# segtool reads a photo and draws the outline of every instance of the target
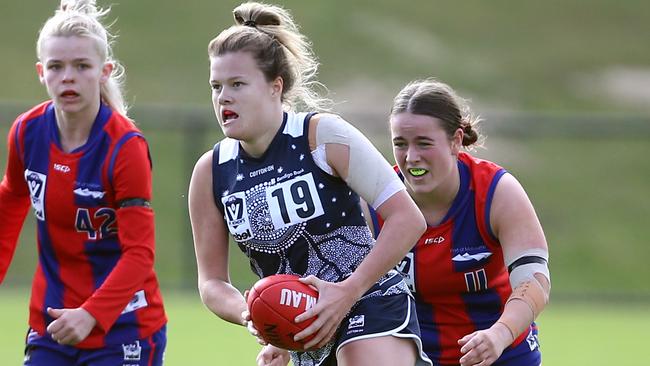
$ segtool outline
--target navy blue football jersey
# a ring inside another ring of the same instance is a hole
[[[363,217],[358,197],[342,179],[329,174],[318,167],[311,155],[307,134],[311,113],[285,113],[282,126],[264,154],[258,158],[248,155],[240,146],[237,140],[226,138],[215,145],[213,159],[213,188],[216,205],[220,208],[232,236],[240,248],[250,259],[251,267],[256,274],[261,277],[277,274],[313,275],[324,280],[338,282],[354,271],[373,246],[374,240]]]

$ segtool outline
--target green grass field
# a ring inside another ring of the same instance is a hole
[[[545,312],[539,317],[540,336],[545,366],[565,365],[618,366],[647,365],[644,354],[647,338],[647,331],[650,327],[650,315],[646,306],[594,303],[551,303]],[[165,364],[169,366],[208,365],[254,365],[259,346],[245,329],[222,321],[208,311],[201,303],[196,292],[166,292],[165,297],[170,321],[168,327],[168,345]],[[0,288],[0,358],[2,365],[21,365],[27,314],[28,289]]]

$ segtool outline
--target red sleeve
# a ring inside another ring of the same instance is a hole
[[[145,281],[153,272],[155,243],[154,242],[154,214],[152,208],[140,206],[131,206],[117,209],[117,218],[118,236],[122,251],[122,256],[106,280],[82,306],[86,310],[96,319],[100,328],[106,332],[118,318],[121,312],[132,298],[135,292],[142,289]],[[152,192],[151,183],[151,166],[146,141],[140,137],[133,137],[123,145],[118,153],[113,174],[113,185],[116,201],[133,198],[139,198],[150,201]]]
[[[14,254],[18,238],[24,222],[30,203],[28,190],[24,178],[24,168],[15,143],[18,123],[14,123],[7,137],[8,155],[5,174],[0,185],[0,283],[2,283]]]

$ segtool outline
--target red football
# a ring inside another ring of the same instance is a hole
[[[315,305],[318,298],[318,292],[311,287],[299,281],[299,276],[279,274],[266,277],[261,279],[254,284],[249,293],[247,299],[248,307],[253,324],[265,341],[277,347],[289,350],[303,350],[304,344],[310,340],[312,336],[297,342],[293,340],[294,335],[310,325],[316,318],[311,318],[300,323],[294,323],[295,317]]]

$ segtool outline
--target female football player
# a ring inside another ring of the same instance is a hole
[[[36,217],[39,259],[33,282],[24,364],[39,366],[96,365],[161,365],[166,342],[166,317],[154,268],[154,215],[151,206],[151,165],[147,144],[139,130],[127,116],[121,89],[122,69],[112,55],[110,34],[100,21],[109,11],[97,8],[94,0],[64,0],[51,18],[45,22],[38,37],[36,70],[51,99],[36,106],[18,117],[11,128],[8,137],[8,163],[0,188],[0,282],[8,269],[30,202]]]
[[[315,91],[317,66],[309,42],[298,30],[289,13],[280,7],[256,3],[244,3],[234,10],[235,25],[223,31],[209,43],[210,84],[215,115],[226,137],[197,161],[189,188],[189,207],[198,267],[198,283],[202,300],[217,316],[236,324],[247,325],[246,302],[241,293],[230,284],[228,268],[228,232],[249,259],[252,270],[260,277],[278,274],[297,274],[319,291],[318,304],[296,318],[296,323],[317,315],[316,322],[295,336],[297,340],[316,335],[305,346],[305,352],[290,352],[294,365],[401,365],[430,364],[420,349],[419,331],[411,296],[401,276],[391,268],[402,258],[424,230],[424,219],[385,159],[360,132],[338,116],[321,112],[323,101]],[[375,242],[362,216],[358,196],[372,204],[385,218],[384,230]],[[258,358],[260,364],[287,364],[286,352],[267,344]],[[296,112],[303,108],[319,113]]]
[[[426,354],[438,365],[520,366],[539,365],[541,361],[535,320],[548,301],[550,288],[547,244],[542,228],[527,194],[515,177],[494,163],[477,158],[462,150],[483,140],[477,129],[478,118],[472,115],[466,103],[446,84],[429,79],[410,82],[395,97],[390,116],[390,127],[397,173],[406,183],[407,189],[427,221],[428,228],[399,266],[416,298],[417,312]]]

